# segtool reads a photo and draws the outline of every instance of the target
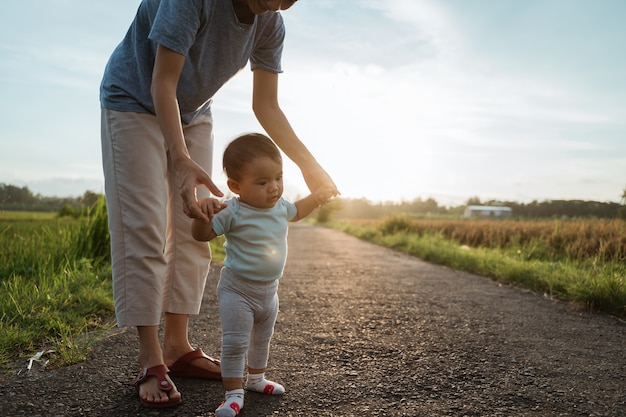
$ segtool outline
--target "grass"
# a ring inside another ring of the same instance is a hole
[[[84,360],[91,347],[104,333],[115,325],[114,316],[106,209],[103,198],[91,211],[87,218],[60,218],[54,213],[14,212],[0,212],[0,321],[0,365],[19,358],[25,361],[37,352],[52,350],[49,366],[66,365]],[[211,244],[216,262],[224,259],[222,240],[217,239]]]
[[[0,363],[5,363],[17,357],[30,357],[34,352],[53,349],[52,364],[68,364],[83,360],[89,347],[89,339],[111,327],[111,312],[113,308],[111,297],[110,267],[106,257],[94,252],[94,246],[87,239],[106,240],[106,236],[96,236],[98,224],[95,209],[94,215],[79,219],[59,218],[53,213],[0,212],[0,303]]]
[[[91,333],[105,330],[113,325],[110,320],[112,309],[110,275],[110,270],[103,268],[102,273],[95,272],[88,260],[66,264],[65,268],[54,271],[52,269],[42,270],[32,276],[14,275],[9,279],[4,279],[1,284],[2,289],[0,298],[2,317],[0,328],[0,351],[6,360],[10,354],[29,355],[34,351],[45,349],[53,349],[57,355],[61,355],[61,363],[73,363],[84,359],[88,347],[79,341]],[[71,348],[79,346],[84,347],[80,351]]]
[[[595,257],[590,251],[571,251],[562,248],[563,239],[553,239],[554,235],[546,237],[546,242],[538,238],[530,238],[524,245],[513,239],[511,243],[489,244],[476,241],[472,247],[459,239],[451,239],[446,231],[453,222],[441,221],[438,228],[417,232],[426,226],[418,223],[430,221],[393,217],[380,222],[352,222],[334,223],[333,227],[365,240],[419,257],[430,262],[489,277],[500,282],[520,286],[555,298],[585,306],[590,310],[604,312],[626,319],[626,259],[607,254],[606,245],[596,245],[598,252]],[[474,234],[480,229],[494,229],[494,233],[501,235],[502,228],[509,226],[498,221],[464,221]],[[603,239],[579,233],[579,240]],[[575,247],[591,247],[587,242],[572,242]],[[560,225],[561,229],[571,227],[580,230],[581,224]],[[551,239],[559,244],[560,249],[556,250],[547,243]],[[626,226],[621,222],[610,223],[620,230]],[[607,235],[617,235],[612,228],[606,228]],[[453,231],[460,235],[460,230]]]

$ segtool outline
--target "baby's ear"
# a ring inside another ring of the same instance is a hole
[[[236,194],[239,194],[240,187],[238,182],[234,180],[230,179],[227,180],[227,185],[230,190],[231,191]]]

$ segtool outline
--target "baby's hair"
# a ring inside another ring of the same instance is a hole
[[[271,139],[262,134],[256,133],[248,133],[238,137],[228,144],[223,155],[223,168],[228,178],[237,181],[241,180],[241,174],[244,166],[259,157],[268,157],[282,165],[282,159],[281,154],[278,148]]]

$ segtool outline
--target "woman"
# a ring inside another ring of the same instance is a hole
[[[193,240],[190,234],[191,218],[208,222],[213,213],[203,214],[198,205],[198,198],[223,195],[211,180],[212,136],[211,99],[219,88],[249,62],[253,73],[253,110],[259,122],[284,153],[298,165],[309,188],[329,187],[338,195],[337,187],[294,132],[278,104],[277,89],[285,30],[280,11],[292,6],[296,0],[143,0],[125,37],[112,54],[105,70],[100,91],[102,110],[102,150],[112,255],[114,297],[118,326],[137,326],[139,338],[139,362],[142,369],[136,381],[141,403],[149,407],[165,407],[180,404],[181,396],[167,374],[220,379],[219,362],[191,346],[188,339],[188,316],[199,312],[211,255],[207,244]],[[162,313],[164,317],[163,345],[161,349],[158,330]]]

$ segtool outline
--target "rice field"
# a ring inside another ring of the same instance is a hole
[[[536,292],[580,305],[589,310],[607,313],[626,318],[626,222],[622,220],[541,220],[533,221],[521,220],[417,219],[406,216],[393,216],[380,221],[350,221],[334,224],[334,227],[368,241],[417,256],[427,261],[486,276],[501,282],[527,288]]]

